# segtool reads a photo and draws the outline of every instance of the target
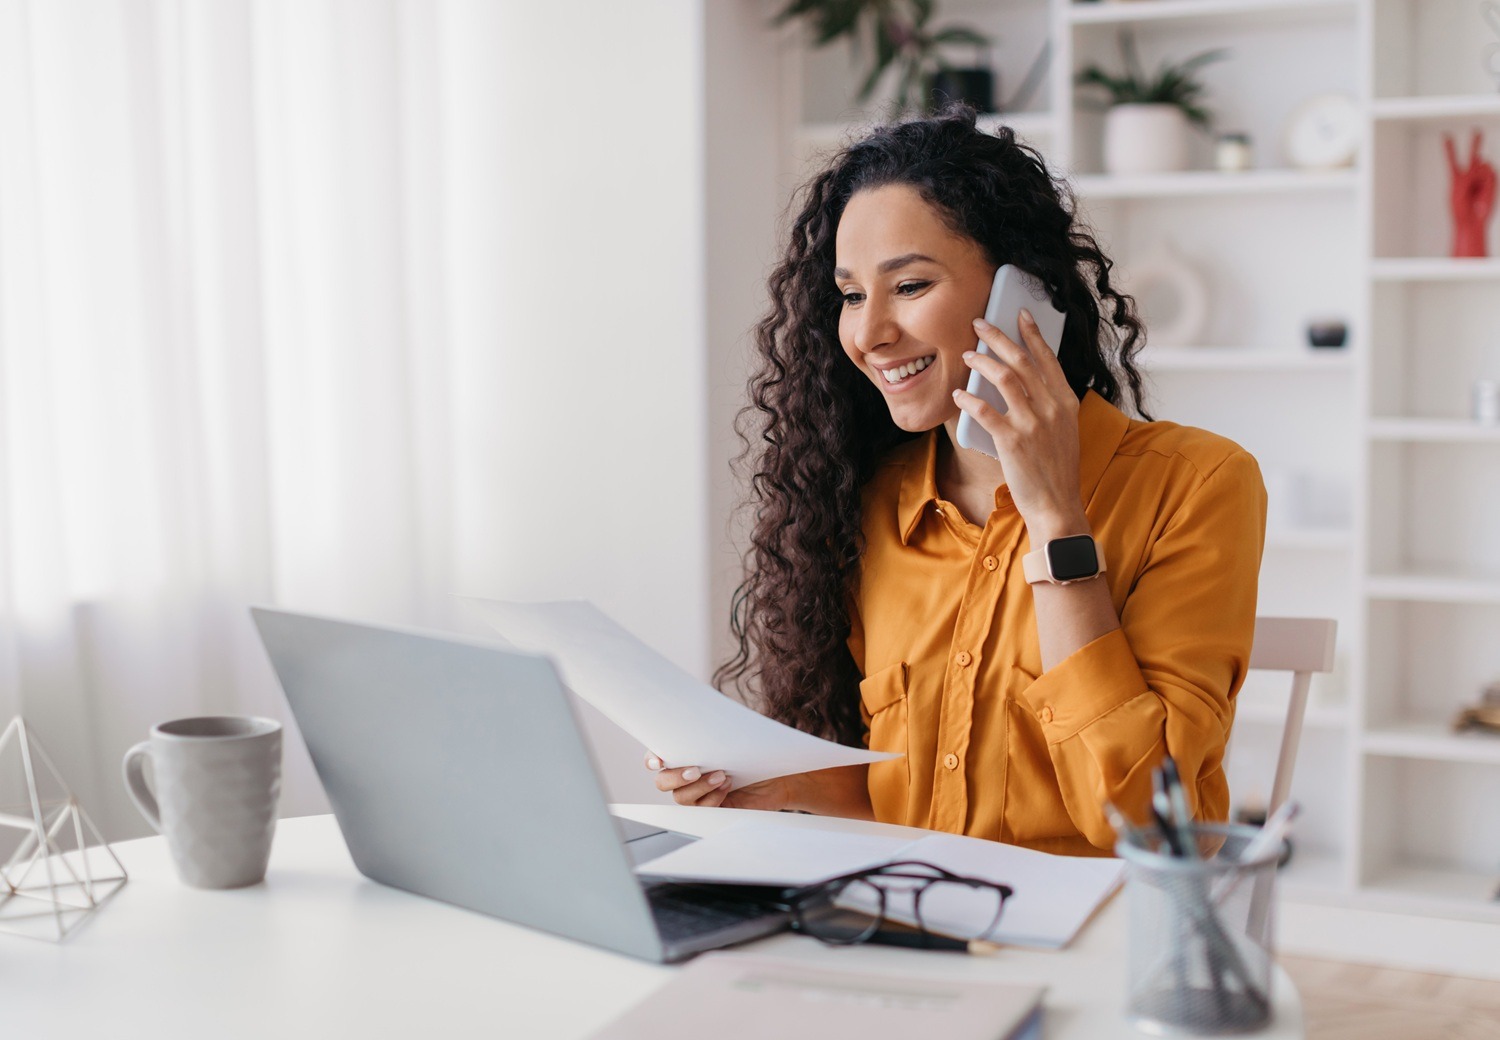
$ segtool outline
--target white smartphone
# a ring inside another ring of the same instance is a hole
[[[1037,278],[1013,265],[1005,264],[996,271],[984,317],[1018,344],[1026,344],[1019,331],[1019,315],[1022,308],[1029,310],[1047,344],[1056,352],[1060,349],[1066,315],[1054,307],[1045,288]],[[982,452],[992,457],[998,457],[992,436],[967,413],[962,412],[959,419],[957,437],[960,446]],[[1003,415],[1009,409],[999,390],[976,369],[971,371],[966,389],[971,394],[981,398]],[[981,354],[993,356],[993,351],[980,339],[976,349]]]

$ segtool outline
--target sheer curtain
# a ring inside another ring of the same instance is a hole
[[[495,150],[489,63],[524,52],[518,41],[489,54],[483,42],[505,36],[505,5],[412,2],[0,0],[0,715],[24,712],[88,810],[111,837],[144,832],[116,777],[120,753],[158,720],[203,712],[286,714],[244,609],[252,601],[421,624],[454,624],[453,597],[480,542],[532,530],[487,499],[496,474],[484,444],[514,433],[481,388],[505,382],[505,368],[539,366],[528,349],[495,358],[504,323],[507,220],[517,204],[486,178],[507,176]],[[610,595],[542,568],[507,584],[469,580],[463,591]],[[288,755],[283,815],[319,810],[324,803],[303,757]],[[673,622],[703,614],[700,594],[674,597],[665,614]],[[689,32],[693,23],[655,5],[645,16]]]

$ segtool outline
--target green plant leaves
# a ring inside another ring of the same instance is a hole
[[[773,28],[794,19],[804,19],[812,29],[814,47],[822,47],[844,36],[858,46],[864,26],[874,41],[874,63],[863,79],[856,99],[862,102],[869,100],[884,72],[894,63],[900,70],[897,82],[897,102],[903,109],[912,107],[914,101],[925,108],[924,79],[931,70],[951,68],[938,49],[946,45],[989,46],[990,38],[973,29],[952,25],[934,32],[926,27],[936,10],[936,0],[790,0],[772,19]]]
[[[1077,86],[1100,88],[1109,94],[1111,104],[1147,103],[1177,104],[1192,123],[1205,128],[1211,123],[1211,113],[1200,103],[1206,87],[1194,76],[1198,69],[1211,62],[1225,58],[1230,52],[1223,48],[1203,52],[1179,63],[1163,62],[1152,76],[1146,74],[1139,58],[1133,33],[1127,27],[1119,33],[1120,48],[1126,71],[1123,76],[1112,75],[1095,65],[1087,66],[1075,76]]]

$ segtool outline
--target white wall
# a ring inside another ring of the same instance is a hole
[[[767,308],[766,278],[775,260],[786,199],[778,178],[783,150],[778,34],[767,26],[778,5],[761,0],[739,0],[733,3],[708,3],[705,8],[706,115],[706,190],[707,404],[711,440],[707,474],[709,502],[711,650],[715,667],[732,655],[734,646],[729,628],[730,599],[741,580],[746,515],[739,506],[744,490],[729,466],[742,448],[732,424],[743,402],[753,349],[752,328]]]
[[[667,0],[626,4],[567,0],[538,5],[467,3],[448,24],[446,83],[458,121],[445,129],[450,331],[456,354],[476,360],[453,380],[460,438],[455,477],[459,488],[493,489],[456,503],[460,592],[521,599],[587,598],[693,674],[707,671],[707,417],[705,405],[703,14],[699,5]],[[615,799],[654,797],[635,745],[594,715],[589,720]],[[463,219],[468,212],[492,215],[482,222]]]

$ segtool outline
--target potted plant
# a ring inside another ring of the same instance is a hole
[[[1195,74],[1203,65],[1226,56],[1224,48],[1203,52],[1178,64],[1164,62],[1154,75],[1148,76],[1140,63],[1132,31],[1123,28],[1119,37],[1126,72],[1118,77],[1092,64],[1076,74],[1077,85],[1102,88],[1110,96],[1104,136],[1104,167],[1108,173],[1126,175],[1176,171],[1188,168],[1188,135],[1191,125],[1207,130],[1213,119],[1201,102],[1205,87]]]
[[[874,59],[856,97],[861,104],[869,99],[882,75],[893,65],[898,71],[894,101],[901,110],[930,111],[934,106],[934,79],[949,96],[968,90],[959,84],[978,84],[978,94],[962,97],[981,111],[993,110],[987,69],[959,69],[945,59],[941,47],[962,44],[988,48],[990,39],[974,30],[956,25],[934,31],[929,24],[935,9],[935,0],[790,0],[772,21],[775,27],[795,18],[805,18],[813,25],[814,47],[822,47],[846,36],[857,49],[863,39],[872,41]]]

